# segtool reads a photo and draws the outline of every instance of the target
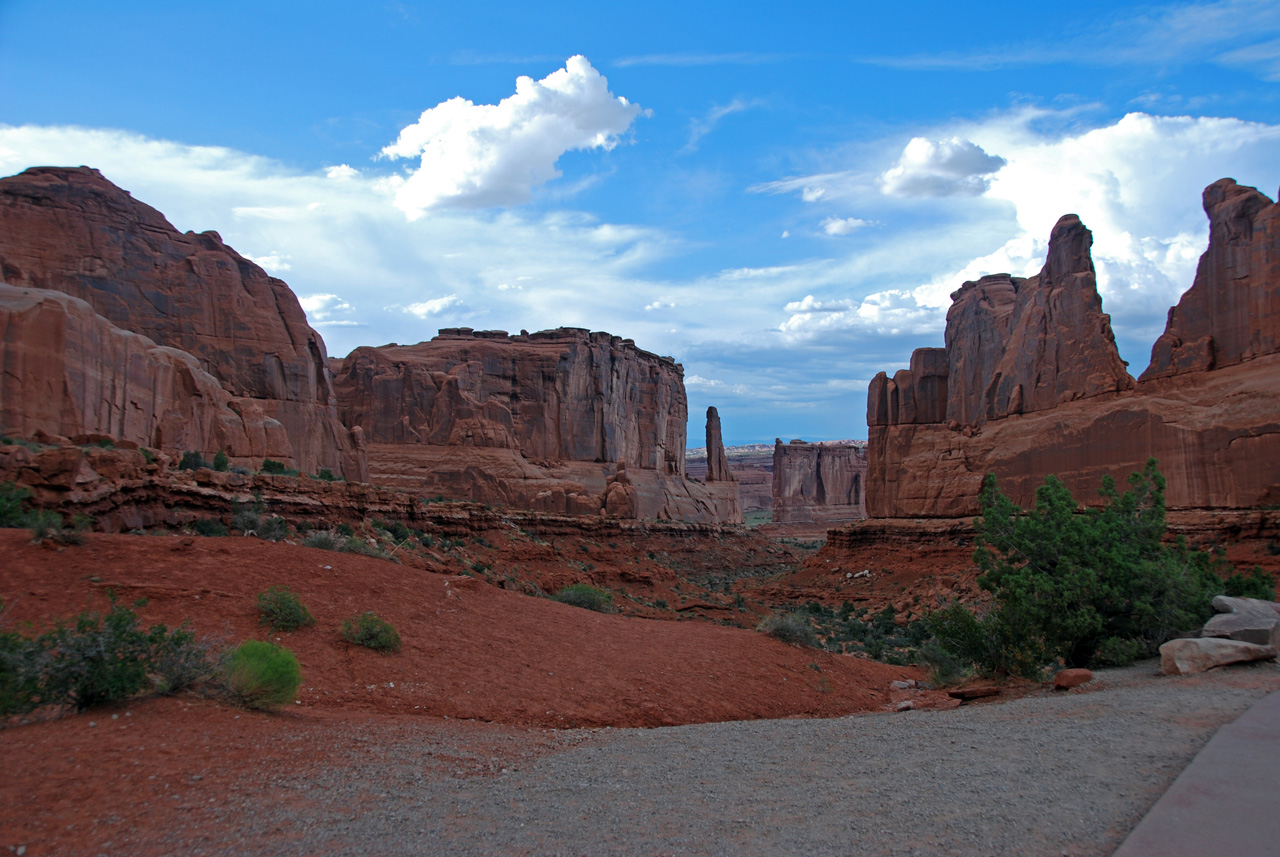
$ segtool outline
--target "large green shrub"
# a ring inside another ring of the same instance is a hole
[[[257,599],[262,624],[270,627],[272,631],[287,632],[314,625],[316,621],[311,613],[292,590],[284,586],[276,585],[258,594]]]
[[[342,638],[350,643],[385,652],[399,651],[402,643],[401,638],[394,626],[374,613],[366,611],[355,617],[344,620],[341,631]]]
[[[301,683],[301,670],[295,655],[287,649],[260,640],[247,640],[234,650],[227,659],[225,680],[228,690],[246,707],[258,709],[270,709],[292,702]]]
[[[1056,660],[1073,667],[1118,664],[1154,654],[1161,643],[1204,622],[1211,613],[1211,597],[1232,589],[1267,595],[1267,582],[1257,575],[1226,575],[1230,568],[1221,557],[1188,548],[1184,542],[1165,544],[1165,481],[1152,458],[1142,472],[1131,475],[1127,492],[1120,494],[1110,476],[1102,481],[1103,506],[1081,511],[1065,485],[1052,475],[1037,490],[1034,510],[1022,511],[1000,492],[993,474],[984,481],[981,498],[982,515],[974,521],[978,536],[974,558],[982,573],[978,583],[993,596],[993,604],[980,617],[955,604],[930,616],[927,623],[944,648],[990,672],[1035,676],[1041,667]]]

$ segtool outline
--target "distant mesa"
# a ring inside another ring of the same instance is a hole
[[[864,488],[867,463],[866,444],[856,442],[808,443],[797,439],[785,444],[777,438],[773,454],[773,518],[774,523],[832,523],[865,518]]]
[[[574,327],[517,335],[455,327],[417,345],[356,348],[345,360],[330,360],[342,421],[361,428],[367,443],[372,482],[419,495],[460,497],[553,513],[622,515],[633,508],[637,517],[708,523],[742,521],[735,483],[702,484],[685,478],[687,407],[682,368],[674,360],[638,349],[632,340]],[[634,503],[606,502],[616,482],[634,490]]]
[[[1125,369],[1099,296],[1090,252],[1091,234],[1074,214],[1063,217],[1053,229],[1045,266],[1037,276],[1025,279],[999,273],[966,283],[952,295],[943,348],[916,349],[909,368],[875,376],[868,393],[869,442],[866,503],[872,518],[954,517],[975,515],[981,479],[992,471],[1015,502],[1029,507],[1045,474],[1059,475],[1083,503],[1093,501],[1102,475],[1122,481],[1154,455],[1168,480],[1167,501],[1170,509],[1238,509],[1280,504],[1280,208],[1258,191],[1223,178],[1204,191],[1204,206],[1210,222],[1210,239],[1192,286],[1170,312],[1166,331],[1153,346],[1151,364],[1136,383]]]

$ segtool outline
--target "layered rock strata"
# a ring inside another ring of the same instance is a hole
[[[89,167],[74,168],[34,168],[0,181],[0,279],[14,286],[58,291],[82,299],[115,327],[147,337],[158,345],[186,352],[233,397],[282,426],[290,448],[278,453],[285,461],[307,472],[326,467],[356,480],[367,476],[358,442],[339,422],[328,376],[324,340],[308,326],[301,306],[286,284],[224,244],[216,232],[179,233],[158,211],[136,200]],[[159,446],[168,441],[150,438],[147,444]]]
[[[257,400],[233,397],[188,352],[160,346],[146,337],[120,329],[94,311],[88,303],[57,291],[20,288],[0,284],[0,427],[22,437],[44,432],[54,435],[98,434],[119,441],[169,450],[225,450],[234,463],[260,462],[264,458],[288,459],[294,451],[283,425],[265,414]]]
[[[1151,366],[1136,384],[1124,369],[1096,289],[1087,230],[1070,214],[1054,227],[1045,269],[1028,280],[996,274],[961,286],[947,315],[946,348],[918,348],[908,369],[876,376],[869,387],[867,510],[872,517],[950,517],[976,514],[982,478],[992,471],[1015,502],[1029,507],[1045,474],[1061,477],[1081,502],[1094,501],[1101,477],[1109,474],[1121,482],[1153,455],[1168,480],[1167,503],[1175,509],[1243,509],[1280,503],[1280,235],[1276,229],[1277,207],[1261,194],[1227,179],[1213,184],[1203,195],[1211,236],[1193,286],[1170,314],[1168,328],[1154,346]]]
[[[638,349],[632,340],[575,328],[520,334],[462,329],[446,329],[429,342],[358,349],[336,364],[334,386],[343,423],[361,428],[368,443],[371,478],[376,483],[427,496],[444,495],[548,512],[576,514],[632,514],[641,518],[696,521],[742,521],[734,483],[706,485],[687,479],[684,467],[687,409],[682,368],[672,360]]]
[[[777,438],[774,449],[772,475],[773,522],[778,523],[830,523],[865,518],[864,483],[867,466],[866,446],[859,444],[829,443],[808,443],[796,439],[786,444]]]

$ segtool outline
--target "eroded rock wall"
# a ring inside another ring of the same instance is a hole
[[[368,443],[372,481],[427,496],[439,494],[550,512],[576,514],[621,513],[633,508],[637,517],[702,522],[741,522],[735,483],[704,485],[686,478],[684,463],[687,411],[682,368],[671,359],[641,350],[629,339],[573,328],[514,335],[462,328],[445,330],[429,342],[357,349],[338,365],[333,382],[343,423],[361,428]],[[612,484],[619,483],[612,507],[606,497]],[[624,487],[634,500],[619,500]]]
[[[94,311],[90,304],[61,292],[0,284],[0,429],[26,438],[42,431],[54,435],[98,434],[148,447],[167,450],[225,450],[235,463],[256,463],[266,457],[289,458],[293,449],[282,424],[265,414],[256,400],[234,397],[187,352],[158,345],[145,336],[120,329]]]
[[[56,290],[85,301],[116,327],[146,336],[159,345],[186,351],[236,399],[253,400],[265,415],[282,425],[292,447],[284,459],[307,472],[326,467],[358,480],[367,476],[358,443],[339,422],[328,375],[324,342],[307,324],[303,310],[286,284],[224,244],[216,232],[179,233],[158,211],[134,199],[93,169],[40,167],[0,180],[0,278],[14,286]]]
[[[1082,503],[1094,501],[1103,474],[1121,482],[1154,455],[1168,480],[1167,503],[1173,509],[1248,509],[1280,502],[1280,261],[1280,239],[1275,226],[1278,207],[1257,191],[1224,179],[1206,190],[1204,198],[1212,229],[1193,287],[1170,313],[1168,328],[1153,350],[1152,364],[1138,384],[1125,372],[1095,286],[1088,230],[1071,214],[1055,225],[1044,270],[1032,279],[995,275],[962,285],[948,314],[945,349],[918,348],[908,370],[878,375],[869,387],[867,510],[872,517],[950,517],[976,514],[978,492],[985,473],[996,473],[1002,489],[1021,505],[1030,505],[1045,474],[1059,475]]]
[[[777,438],[773,456],[773,522],[778,523],[822,523],[857,520],[865,517],[864,485],[867,466],[866,449],[863,445],[815,443],[793,440],[785,445]]]

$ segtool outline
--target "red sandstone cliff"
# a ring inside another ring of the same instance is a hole
[[[98,434],[143,445],[172,450],[225,450],[235,463],[259,462],[265,457],[284,458],[292,451],[282,424],[264,414],[255,399],[234,398],[189,353],[157,345],[146,337],[117,328],[85,302],[57,291],[17,288],[0,283],[0,426],[23,437],[42,431],[54,435]]]
[[[444,330],[430,342],[357,349],[337,366],[334,383],[344,424],[361,427],[367,441],[373,482],[424,495],[442,494],[549,512],[631,514],[637,517],[695,521],[742,521],[734,483],[709,486],[686,479],[684,466],[687,414],[682,368],[671,359],[644,352],[628,339],[572,328],[511,336],[503,331],[474,331],[464,328]]]
[[[81,299],[117,328],[143,335],[158,344],[189,353],[232,396],[281,425],[289,445],[275,454],[309,472],[325,467],[359,480],[367,475],[359,445],[339,422],[329,381],[323,339],[306,324],[305,315],[289,287],[225,245],[215,232],[179,234],[157,210],[137,201],[90,168],[34,168],[0,181],[0,279],[14,286],[54,290]],[[167,446],[168,438],[147,438],[147,445]]]
[[[1280,207],[1254,188],[1240,186],[1230,179],[1222,179],[1206,188],[1202,197],[1210,222],[1210,248],[1201,258],[1193,285],[1170,311],[1166,331],[1155,342],[1149,367],[1140,378],[1144,381],[1189,372],[1219,369],[1280,351]]]
[[[996,274],[960,287],[947,317],[946,347],[917,349],[908,370],[874,378],[868,396],[869,451],[866,510],[872,517],[944,517],[976,514],[978,489],[986,472],[995,472],[1004,491],[1024,506],[1033,502],[1035,488],[1050,472],[1064,479],[1080,501],[1092,501],[1104,473],[1122,480],[1154,455],[1167,478],[1169,508],[1238,509],[1280,503],[1280,261],[1279,207],[1255,190],[1225,180],[1214,183],[1204,194],[1212,232],[1194,284],[1170,314],[1168,329],[1153,349],[1152,365],[1136,385],[1124,370],[1094,283],[1089,234],[1074,216],[1063,217],[1054,230],[1044,271],[1028,280]]]
[[[798,439],[784,445],[779,438],[775,442],[773,458],[773,522],[778,523],[825,523],[866,518],[863,489],[867,465],[866,448],[860,444],[844,443],[807,443]]]

